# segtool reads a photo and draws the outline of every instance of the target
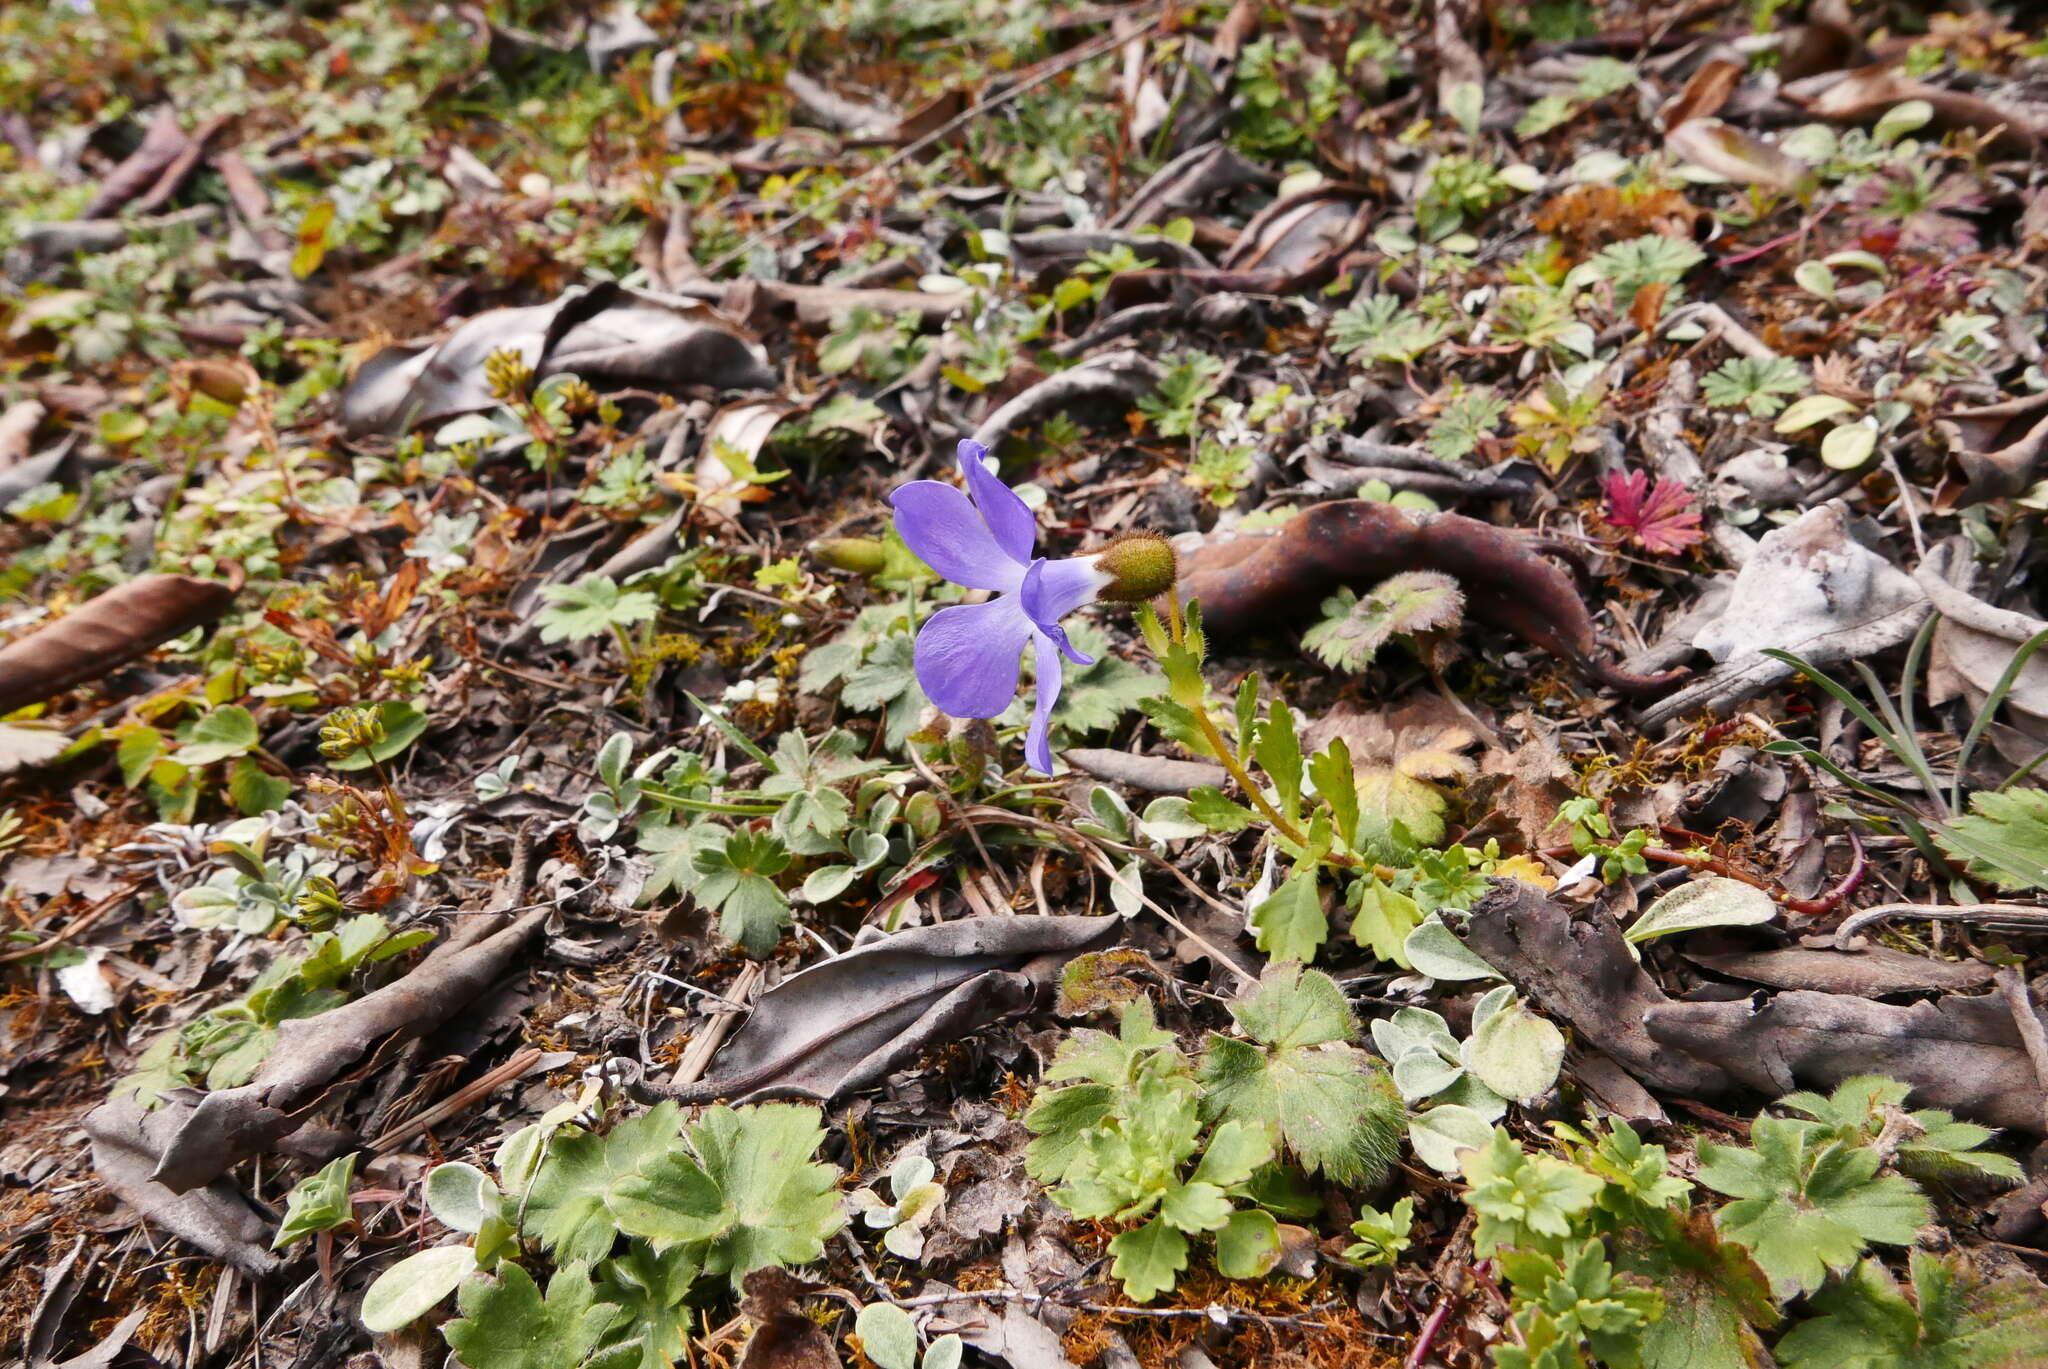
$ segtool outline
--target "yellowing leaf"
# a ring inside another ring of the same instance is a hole
[[[336,206],[332,200],[323,199],[312,206],[301,221],[290,266],[294,277],[304,279],[316,272],[323,262],[327,246],[327,236],[336,214]]]

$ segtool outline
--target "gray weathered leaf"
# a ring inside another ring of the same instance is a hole
[[[415,426],[496,406],[483,371],[486,358],[503,349],[519,353],[537,375],[574,374],[600,388],[608,384],[672,388],[695,384],[722,390],[771,390],[777,382],[763,351],[742,328],[706,305],[602,283],[587,290],[571,290],[551,304],[488,311],[463,322],[445,340],[427,347],[404,346],[385,349],[362,367],[342,396],[343,424],[352,434],[401,433]]]
[[[1649,727],[1705,709],[1724,710],[1792,677],[1794,667],[1761,653],[1768,648],[1793,652],[1819,667],[1876,653],[1909,640],[1929,610],[1926,595],[1891,559],[1855,538],[1845,506],[1833,500],[1764,535],[1736,578],[1722,612],[1695,633],[1692,644],[1721,663],[1716,668],[1644,710],[1643,721]]]
[[[966,919],[877,937],[782,982],[759,998],[752,1015],[717,1056],[716,1073],[695,1086],[655,1090],[689,1101],[716,1098],[743,1101],[774,1097],[831,1099],[878,1082],[938,1044],[951,1042],[1032,1002],[1038,983],[1049,982],[1068,958],[1108,943],[1122,923],[1120,918],[1020,916]]]

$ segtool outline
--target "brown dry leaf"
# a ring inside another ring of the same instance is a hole
[[[1783,989],[1805,989],[1864,997],[1936,990],[1953,991],[1989,985],[1995,972],[1992,966],[1978,962],[1943,961],[1875,945],[1856,952],[1804,947],[1712,952],[1697,950],[1688,943],[1680,952],[1687,960],[1729,977]]]
[[[1465,780],[1477,772],[1476,763],[1464,753],[1479,742],[1466,715],[1438,694],[1420,694],[1391,709],[1369,714],[1343,705],[1306,724],[1302,733],[1305,750],[1320,750],[1335,738],[1343,738],[1358,770],[1392,771],[1420,780]]]
[[[1362,187],[1323,184],[1274,202],[1252,218],[1219,264],[1226,272],[1273,271],[1292,277],[1300,276],[1356,247],[1371,223],[1371,201]]]
[[[1939,615],[1930,641],[1926,684],[1929,702],[1937,707],[1955,698],[1965,698],[1973,717],[1999,683],[2020,646],[2048,627],[2040,618],[1990,605],[1950,581],[1948,576],[1968,577],[1974,568],[1964,548],[1955,543],[1944,543],[1916,571],[1915,580],[1929,596]],[[2048,742],[2048,660],[2039,652],[2030,657],[2011,681],[2002,708],[2012,730],[1996,729],[1992,735],[2003,755],[2016,735],[2023,753],[2007,755],[2013,765],[2023,765]]]
[[[1069,763],[1086,774],[1149,793],[1183,795],[1201,786],[1222,787],[1228,780],[1227,772],[1220,766],[1209,762],[1184,760],[1107,748],[1072,748],[1060,753]]]
[[[77,685],[100,678],[193,629],[219,619],[233,602],[240,585],[171,574],[139,576],[87,602],[84,606],[0,649],[0,715],[54,696]]]
[[[1712,118],[1727,103],[1742,75],[1742,67],[1735,62],[1716,60],[1703,64],[1687,82],[1681,91],[1668,102],[1659,113],[1660,125],[1668,134],[1690,121]]]
[[[831,1339],[819,1325],[804,1314],[799,1300],[822,1289],[822,1285],[805,1282],[781,1267],[767,1266],[746,1274],[741,1311],[755,1323],[755,1330],[740,1353],[736,1369],[840,1369],[841,1363]]]
[[[84,220],[106,217],[151,189],[191,145],[173,109],[167,105],[160,108],[151,123],[141,144],[110,173],[77,217]]]
[[[1114,410],[1119,420],[1140,398],[1152,392],[1164,374],[1163,368],[1148,356],[1129,350],[1097,357],[1035,383],[999,407],[975,428],[973,439],[993,449],[1009,434],[1029,429],[1056,413]]]
[[[1544,1010],[1571,1022],[1582,1040],[1602,1049],[1649,1086],[1700,1099],[1743,1085],[1773,1098],[1801,1087],[1825,1090],[1857,1074],[1885,1075],[1914,1085],[1916,1105],[1942,1107],[1984,1125],[2042,1131],[2043,1092],[2002,997],[1948,997],[1901,1007],[1843,994],[1791,991],[1758,1001],[1684,1002],[1667,998],[1629,953],[1616,923],[1597,909],[1583,922],[1530,886],[1498,880],[1474,909],[1465,935],[1468,944]]]
[[[1945,512],[2020,493],[2032,483],[2048,446],[2048,394],[2036,394],[1976,408],[1950,411],[1940,416],[1934,426],[1948,448],[1948,464],[1934,500],[1937,511]]]
[[[26,460],[29,455],[34,432],[48,413],[47,407],[35,399],[26,399],[10,405],[0,417],[0,471],[7,470]]]
[[[1806,165],[1754,135],[1715,119],[1698,119],[1677,126],[1665,136],[1666,151],[1737,184],[1759,185],[1790,192],[1810,175]]]
[[[1782,31],[1779,71],[1782,79],[1787,83],[1841,69],[1867,59],[1867,51],[1849,23],[1825,19],[1814,13],[1806,24],[1789,26]]]
[[[1387,502],[1342,499],[1306,508],[1278,530],[1207,542],[1186,553],[1178,593],[1183,601],[1200,599],[1206,631],[1219,640],[1269,631],[1312,612],[1330,590],[1342,584],[1365,588],[1399,572],[1426,569],[1451,575],[1464,591],[1471,615],[1515,632],[1618,689],[1635,694],[1659,693],[1681,675],[1640,676],[1615,666],[1601,655],[1590,616],[1567,574],[1540,555],[1535,542],[1513,531],[1458,514],[1410,512]]]
[[[342,419],[350,434],[401,433],[419,425],[497,406],[484,374],[484,362],[495,351],[516,351],[538,376],[571,373],[600,388],[616,385],[763,391],[775,389],[778,380],[757,340],[741,324],[705,304],[645,294],[605,281],[586,290],[577,288],[549,304],[492,310],[467,320],[437,345],[389,347],[364,363],[340,398]]]
[[[1843,503],[1831,501],[1764,535],[1739,572],[1719,614],[1693,631],[1692,644],[1721,662],[1715,669],[1644,710],[1644,723],[1655,726],[1700,709],[1724,710],[1792,677],[1795,668],[1761,652],[1770,647],[1794,653],[1821,667],[1882,651],[1909,639],[1929,612],[1925,593],[1889,557],[1860,540]]]
[[[224,1180],[177,1192],[156,1181],[151,1172],[157,1158],[190,1114],[189,1105],[171,1104],[149,1113],[132,1094],[120,1094],[85,1116],[83,1127],[91,1139],[94,1168],[110,1189],[140,1215],[208,1253],[254,1275],[266,1275],[281,1267],[283,1262],[268,1250],[268,1224],[234,1185]]]
[[[755,464],[776,427],[794,411],[793,406],[777,401],[739,403],[720,410],[708,424],[694,467],[695,495],[703,506],[730,515],[738,512],[742,504],[767,501],[774,493],[768,486],[742,482],[724,457]]]
[[[1874,397],[1855,380],[1855,362],[1844,353],[1830,353],[1814,359],[1812,369],[1814,384],[1818,391],[1862,404],[1871,403]]]
[[[1510,751],[1490,745],[1480,758],[1478,777],[1468,789],[1468,797],[1486,803],[1489,811],[1507,822],[1527,848],[1547,846],[1556,836],[1558,806],[1575,795],[1569,783],[1573,773],[1555,740],[1555,730],[1530,712],[1507,719],[1502,731],[1520,730],[1527,739]]]
[[[400,979],[328,1012],[281,1023],[270,1054],[249,1084],[208,1093],[181,1127],[166,1140],[151,1179],[179,1194],[211,1182],[239,1161],[261,1152],[305,1123],[309,1106],[344,1069],[370,1055],[381,1041],[425,1035],[474,1000],[516,964],[530,936],[540,928],[553,906],[545,905],[508,922],[502,915],[474,918],[463,935],[452,936]]]
[[[1729,1086],[1729,1076],[1716,1064],[1667,1049],[1652,1039],[1644,1025],[1645,1014],[1670,1002],[1629,951],[1618,924],[1602,910],[1592,909],[1585,920],[1575,921],[1568,910],[1531,885],[1497,878],[1473,910],[1464,936],[1469,946],[1548,1014],[1572,1023],[1579,1040],[1603,1052],[1647,1086],[1695,1098],[1719,1094]]]
[[[1663,282],[1650,282],[1640,288],[1631,304],[1628,317],[1641,331],[1648,332],[1653,329],[1663,314],[1669,286]]]
[[[1961,131],[1990,136],[1993,155],[2030,158],[2040,146],[2042,121],[2038,113],[2005,109],[1981,98],[1912,79],[1888,64],[1874,64],[1857,70],[1817,95],[1804,98],[1787,88],[1786,97],[1804,105],[1810,115],[1842,123],[1874,122],[1897,105],[1912,100],[1924,101],[1933,108],[1932,127],[1943,132]]]
[[[955,87],[944,90],[900,117],[889,140],[901,144],[913,143],[934,134],[968,110],[974,103],[974,94],[969,89]],[[939,148],[935,146],[924,155],[937,157]]]

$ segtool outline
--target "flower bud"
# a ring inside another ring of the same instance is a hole
[[[1111,578],[1109,583],[1096,596],[1105,601],[1136,604],[1148,602],[1170,591],[1177,580],[1178,566],[1176,551],[1165,538],[1153,533],[1131,533],[1117,539],[1095,555],[1096,568]]]
[[[876,538],[845,537],[819,539],[812,542],[808,548],[814,558],[826,565],[864,576],[871,576],[881,571],[886,563],[886,551],[882,541]]]

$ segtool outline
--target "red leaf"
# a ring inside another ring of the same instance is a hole
[[[1606,496],[1605,522],[1651,553],[1676,554],[1703,540],[1700,514],[1693,506],[1692,494],[1681,484],[1659,477],[1652,488],[1648,473],[1616,471],[1603,477],[1601,484]]]

